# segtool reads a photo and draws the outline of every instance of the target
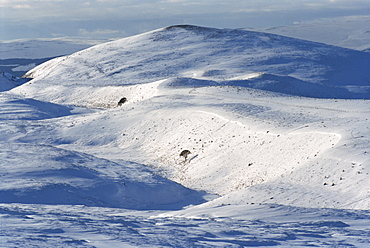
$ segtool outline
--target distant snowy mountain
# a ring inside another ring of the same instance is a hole
[[[31,59],[37,59],[60,56],[70,54],[77,51],[84,49],[88,47],[102,43],[108,40],[89,39],[87,38],[65,37],[60,38],[46,39],[23,39],[4,41],[0,42],[0,59],[12,59],[16,58]]]
[[[42,63],[56,57],[72,54],[73,53],[89,47],[107,41],[105,40],[92,40],[77,38],[56,38],[52,39],[24,39],[4,41],[0,42],[0,70],[7,72],[16,76],[21,77],[29,70]]]
[[[370,16],[350,16],[346,17],[342,17],[327,19],[323,19],[305,23],[300,23],[290,26],[286,26],[264,29],[263,31],[276,34],[312,41],[325,43],[328,44],[363,51],[368,51],[370,48]]]
[[[40,86],[42,90],[51,85],[68,85],[72,84],[89,86],[118,86],[147,83],[170,78],[182,78],[185,85],[195,81],[200,82],[204,85],[234,85],[293,95],[323,98],[370,98],[369,74],[370,54],[276,35],[250,31],[206,28],[186,25],[180,25],[157,30],[140,35],[119,40],[95,46],[68,56],[49,61],[29,71],[26,76],[34,79],[32,85],[26,85],[18,90],[30,91],[32,88]],[[50,96],[45,100],[54,98]]]

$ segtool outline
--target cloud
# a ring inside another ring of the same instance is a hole
[[[255,27],[293,24],[294,21],[307,21],[311,19],[330,17],[341,15],[361,15],[368,14],[369,0],[278,0],[242,0],[141,0],[15,0],[0,0],[0,10],[2,14],[2,27],[7,31],[6,35],[10,36],[16,33],[22,34],[29,33],[36,35],[35,30],[45,36],[46,32],[72,35],[97,36],[101,35],[108,36],[117,36],[130,35],[169,25],[185,23],[217,27]],[[24,29],[15,32],[15,27]],[[0,38],[5,39],[5,33]],[[125,30],[125,34],[118,30]]]
[[[29,9],[33,8],[29,5],[25,5],[27,4],[23,5],[17,5],[11,6],[12,8],[17,9]]]
[[[147,15],[156,16],[186,14],[217,13],[224,13],[270,11],[295,10],[310,8],[352,8],[355,6],[369,7],[368,0],[297,0],[293,1],[289,0],[261,0],[257,1],[253,0],[231,0],[227,1],[219,0],[125,0],[86,0],[82,1],[72,0],[0,0],[0,7],[12,9],[12,13],[3,10],[5,18],[14,20],[18,18],[21,20],[41,18],[47,16],[55,16],[72,19],[112,18],[125,16],[131,18],[149,17]],[[17,14],[16,10],[20,11],[24,10],[32,8],[34,12],[30,13],[22,12],[21,16]]]
[[[164,0],[160,2],[164,3],[172,3],[185,2],[185,0]]]

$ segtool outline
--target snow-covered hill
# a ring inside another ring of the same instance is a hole
[[[4,219],[1,229],[5,248],[29,245],[52,247],[243,247],[256,246],[301,247],[308,246],[331,247],[367,247],[369,243],[370,171],[370,149],[369,54],[362,52],[275,35],[241,30],[213,29],[186,25],[170,27],[100,45],[44,63],[27,73],[35,79],[0,95],[0,163],[1,169],[0,218]],[[180,155],[185,149],[191,152],[186,159]],[[128,99],[120,107],[117,103],[123,98]]]
[[[369,98],[370,55],[366,53],[270,34],[240,30],[216,29],[206,28],[187,25],[178,25],[108,43],[102,44],[66,57],[53,60],[39,66],[28,72],[27,76],[36,79],[44,90],[45,86],[40,81],[45,81],[47,85],[55,84],[60,86],[72,84],[90,86],[118,86],[148,83],[169,78],[184,78],[184,83],[189,78],[199,81],[203,85],[236,85],[294,95],[323,98]],[[26,85],[23,90],[30,91]]]

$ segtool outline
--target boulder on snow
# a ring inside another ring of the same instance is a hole
[[[127,99],[128,98],[124,97],[123,98],[122,97],[118,103],[118,106],[120,106],[126,102],[127,102]]]

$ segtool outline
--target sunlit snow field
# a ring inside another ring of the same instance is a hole
[[[67,56],[56,58],[38,66],[27,73],[32,80],[18,85],[10,83],[0,93],[0,196],[0,247],[275,247],[369,247],[370,241],[370,145],[369,126],[370,110],[370,53],[254,31],[218,29],[181,25],[159,29],[143,34],[95,46]],[[187,158],[178,155],[184,150],[191,151]],[[123,96],[128,99],[120,107],[118,103]]]

